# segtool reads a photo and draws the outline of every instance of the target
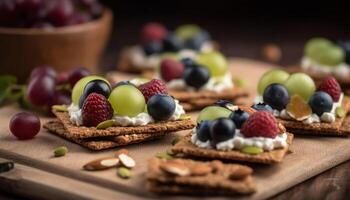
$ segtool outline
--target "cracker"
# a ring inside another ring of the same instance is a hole
[[[67,112],[53,112],[57,117],[63,124],[69,133],[71,137],[78,138],[87,138],[96,137],[115,136],[123,135],[142,134],[148,134],[167,133],[191,129],[195,127],[195,123],[190,119],[179,120],[173,121],[166,121],[148,124],[143,126],[125,127],[111,127],[104,129],[99,130],[94,127],[76,126],[71,123],[69,116]]]
[[[147,175],[148,189],[152,192],[159,193],[182,194],[209,195],[216,195],[220,194],[224,195],[241,194],[250,194],[256,191],[256,186],[251,176],[252,172],[251,168],[243,165],[235,164],[224,164],[220,161],[213,161],[209,162],[195,161],[186,159],[164,160],[154,158],[149,161]],[[208,167],[212,168],[212,171],[208,173],[200,175],[176,176],[163,171],[160,165],[169,164],[169,162],[176,163],[189,168],[194,171],[200,167]]]
[[[319,123],[305,124],[299,121],[278,119],[287,129],[289,131],[295,134],[319,135],[340,136],[345,136],[350,135],[350,127],[349,123],[350,123],[349,119],[345,120],[345,118],[350,118],[348,117],[343,117],[341,118],[336,118],[335,122],[331,123],[325,123],[323,122]],[[350,102],[348,98],[344,97],[342,104],[343,109],[347,112],[349,111],[350,106]]]
[[[183,154],[186,156],[202,157],[204,158],[213,159],[232,160],[257,163],[271,164],[281,162],[286,154],[290,145],[291,145],[293,138],[293,134],[287,132],[288,136],[287,141],[288,146],[284,148],[280,148],[269,151],[265,151],[259,154],[255,155],[251,155],[243,153],[237,150],[226,151],[222,151],[214,149],[207,149],[198,147],[191,142],[191,133],[184,137],[176,144],[171,149],[173,153],[178,154]]]
[[[155,139],[157,139],[165,135],[164,133],[150,134],[142,134],[122,135],[114,137],[113,136],[96,138],[92,139],[89,138],[85,139],[75,138],[71,136],[65,128],[63,124],[58,120],[54,120],[46,123],[42,126],[50,132],[70,141],[74,142],[91,150],[100,150],[123,146],[131,144],[138,143]]]

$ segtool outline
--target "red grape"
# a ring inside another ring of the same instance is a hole
[[[38,76],[33,79],[30,80],[27,90],[27,97],[31,104],[35,105],[36,106],[47,106],[51,102],[55,92],[55,78],[52,77],[47,75],[43,75],[45,76]]]
[[[11,133],[15,136],[20,140],[25,140],[34,138],[35,134],[36,136],[40,130],[41,125],[40,120],[37,116],[31,113],[25,112],[20,112],[22,113],[18,113],[12,117],[9,126]]]
[[[82,78],[86,76],[90,75],[90,71],[84,68],[79,68],[74,70],[69,74],[68,81],[70,84],[72,88],[75,84],[77,82]]]
[[[50,101],[50,106],[55,105],[63,105],[63,104],[67,105],[71,104],[71,93],[68,91],[56,91],[53,97],[51,103]]]
[[[14,24],[13,22],[15,19],[15,2],[12,0],[0,0],[0,25],[8,26],[12,26]]]
[[[74,12],[74,9],[73,4],[71,1],[67,0],[55,0],[55,2],[52,9],[49,11],[48,16],[49,20],[54,24],[57,26],[63,26],[68,24],[68,21]]]
[[[30,76],[30,80],[35,78],[39,76],[47,76],[45,75],[55,78],[57,75],[56,71],[51,67],[49,66],[40,66],[35,68],[34,68],[31,73]]]

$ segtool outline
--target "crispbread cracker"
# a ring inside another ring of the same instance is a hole
[[[221,195],[244,194],[250,194],[256,191],[256,187],[251,175],[252,173],[252,169],[246,166],[237,164],[224,164],[219,161],[203,162],[184,159],[164,160],[154,158],[149,161],[147,175],[148,189],[153,192],[159,193],[182,194],[211,195]],[[162,169],[162,165],[166,164],[170,164],[170,162],[182,165],[194,171],[195,171],[200,167],[210,167],[212,171],[204,174],[198,175],[177,176],[177,175],[170,174]]]
[[[166,121],[148,124],[143,126],[117,127],[110,127],[106,129],[102,129],[100,130],[93,127],[76,126],[71,123],[69,116],[67,112],[58,112],[54,111],[54,113],[57,117],[63,124],[68,131],[71,137],[78,138],[87,138],[96,137],[115,136],[123,135],[140,134],[148,134],[167,133],[191,129],[195,127],[195,123],[190,119],[171,121]]]
[[[341,136],[345,136],[350,135],[350,129],[349,120],[345,120],[346,116],[341,118],[336,118],[335,122],[331,123],[325,123],[323,122],[319,123],[305,124],[299,121],[278,119],[286,128],[289,131],[295,134],[299,134],[318,135]],[[344,97],[342,104],[343,109],[347,112],[349,111],[350,106],[350,102],[348,97]]]
[[[136,134],[115,136],[110,136],[91,139],[89,138],[85,139],[75,138],[71,136],[62,123],[58,120],[54,120],[46,123],[43,127],[46,129],[50,132],[59,136],[65,139],[72,141],[85,147],[92,150],[100,150],[123,146],[131,144],[136,143],[147,141],[159,138],[165,135],[165,133],[149,134]]]
[[[198,147],[191,142],[191,133],[190,133],[184,137],[176,144],[171,149],[173,153],[178,154],[183,154],[186,156],[202,157],[204,158],[213,159],[232,160],[257,163],[271,164],[281,162],[288,150],[288,149],[292,142],[293,138],[293,134],[287,132],[288,136],[287,141],[288,146],[284,148],[280,148],[269,151],[265,151],[259,154],[255,155],[251,155],[243,153],[237,150],[226,151],[222,151],[214,149],[207,149]]]

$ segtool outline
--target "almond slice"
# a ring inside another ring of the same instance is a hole
[[[135,167],[136,163],[131,157],[125,154],[120,154],[118,157],[122,165],[128,168],[132,168]]]
[[[191,170],[186,166],[183,164],[177,162],[173,162],[169,161],[167,162],[165,162],[160,165],[160,169],[168,173],[179,176],[187,176],[191,174]]]
[[[123,154],[128,155],[129,153],[130,152],[126,149],[119,149],[119,150],[115,152],[115,157],[119,157],[119,155]]]
[[[208,174],[212,172],[213,170],[214,169],[210,166],[205,164],[198,164],[200,165],[196,165],[191,168],[191,175],[196,176],[203,176]]]
[[[88,171],[94,171],[108,169],[117,166],[117,165],[119,162],[119,158],[111,157],[107,157],[103,158],[100,158],[89,162],[83,166],[83,170],[84,169]]]

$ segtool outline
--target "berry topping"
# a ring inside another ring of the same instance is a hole
[[[259,111],[261,112],[257,112],[253,113],[243,125],[241,132],[245,137],[263,137],[274,138],[279,134],[279,130],[276,119],[270,112],[266,111]]]
[[[201,31],[197,33],[197,34],[190,38],[185,42],[185,46],[190,49],[196,50],[200,50],[205,42],[209,40],[210,38],[209,33],[205,31]]]
[[[109,100],[113,108],[115,113],[122,116],[134,117],[143,112],[144,112],[146,104],[145,102],[145,98],[139,89],[132,85],[122,85],[113,89],[110,95]]]
[[[212,121],[206,120],[204,121],[203,121],[197,125],[196,131],[197,137],[200,141],[205,142],[209,140],[211,140],[210,132],[210,128],[212,123]]]
[[[106,97],[100,94],[96,93],[91,93],[86,99],[82,107],[82,113],[83,125],[88,127],[92,126],[96,126],[100,123],[107,120],[111,119],[113,116],[113,110],[110,103],[109,102],[106,98]]]
[[[316,92],[311,96],[309,101],[308,103],[311,108],[313,113],[315,113],[319,116],[320,116],[325,112],[330,112],[332,109],[333,105],[333,101],[331,96],[327,93],[322,91],[317,91],[319,92]]]
[[[102,95],[108,98],[111,92],[111,88],[109,84],[105,81],[96,79],[89,82],[85,85],[83,93],[79,101],[79,107],[81,108],[85,100],[89,94],[93,93],[97,93]]]
[[[249,114],[246,112],[240,109],[237,110],[231,113],[229,117],[235,124],[237,129],[241,129],[243,125],[249,117]]]
[[[322,91],[328,93],[332,98],[334,102],[338,102],[341,94],[341,88],[339,84],[335,78],[331,76],[329,76],[325,78],[319,86],[317,90],[320,91]]]
[[[147,110],[154,120],[159,121],[167,120],[172,116],[175,111],[176,107],[176,104],[173,98],[170,96],[163,94],[155,94],[148,100],[147,105]]]
[[[269,105],[274,109],[280,110],[284,109],[287,104],[289,100],[289,95],[287,90],[283,85],[274,83],[276,84],[272,84],[267,87],[264,92],[263,97],[264,102]]]
[[[143,94],[146,101],[147,102],[153,95],[160,94],[167,94],[167,91],[166,86],[164,82],[158,79],[152,79],[152,80],[148,82],[143,84],[138,87],[139,89],[142,93]]]
[[[185,58],[181,59],[181,64],[182,62],[186,69],[187,68],[196,66],[195,61],[193,59],[189,58]]]
[[[211,142],[215,145],[216,144],[230,139],[234,137],[236,127],[232,120],[231,120],[227,118],[220,118],[213,121],[211,126],[210,128],[210,132],[212,140]]]
[[[259,111],[268,111],[272,113],[273,111],[272,107],[264,103],[258,103],[251,106],[251,107],[256,110]]]
[[[40,120],[36,115],[26,112],[22,112],[13,116],[11,119],[9,126],[11,133],[20,140],[24,140],[31,139],[36,135],[37,135],[40,130]]]
[[[163,50],[166,52],[177,52],[183,48],[183,42],[173,33],[168,33],[164,39],[163,42]]]
[[[167,81],[166,82],[170,81],[174,79],[178,79],[182,77],[184,72],[184,66],[181,62],[171,59],[164,59],[160,64],[160,74],[163,80]]]
[[[147,56],[155,54],[160,54],[163,50],[163,43],[160,41],[152,41],[147,43],[145,43],[147,44],[143,45],[143,48],[144,52]]]
[[[165,27],[162,24],[153,22],[152,23],[148,23],[144,25],[141,31],[141,38],[144,43],[147,43],[153,41],[159,41],[163,40],[167,33],[167,31]]]
[[[198,89],[204,85],[209,81],[210,77],[210,73],[208,69],[202,66],[198,65],[195,67],[186,68],[184,73],[183,77],[187,85],[195,88]]]
[[[287,113],[294,119],[298,121],[300,121],[304,120],[309,117],[312,113],[312,110],[310,106],[305,102],[303,98],[298,95],[293,95],[295,96],[292,96],[286,108]]]

